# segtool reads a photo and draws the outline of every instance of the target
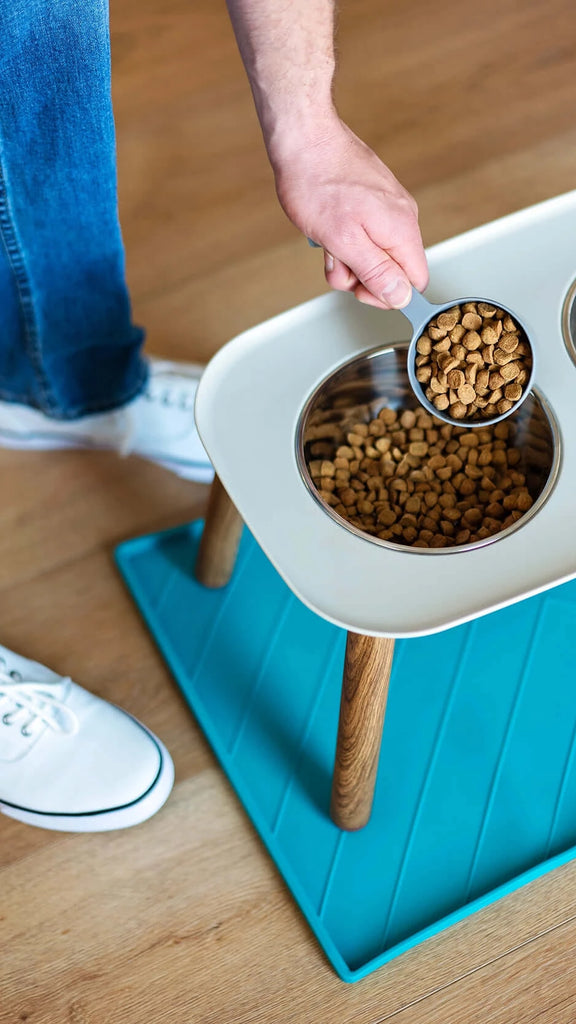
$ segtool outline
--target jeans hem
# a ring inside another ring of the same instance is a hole
[[[28,396],[17,396],[0,388],[0,400],[13,404],[24,405],[41,413],[49,419],[61,421],[69,421],[79,419],[89,415],[96,415],[114,411],[121,408],[135,399],[142,393],[148,381],[149,371],[147,364],[144,364],[140,379],[135,386],[125,392],[121,396],[97,402],[84,403],[65,410],[51,411],[49,412]]]

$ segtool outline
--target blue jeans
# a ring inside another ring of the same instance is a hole
[[[132,324],[124,271],[124,255],[117,213],[115,137],[110,88],[108,0],[0,0],[0,399],[30,405],[55,418],[66,419],[118,407],[137,395],[146,383],[147,367],[140,353],[144,333]]]

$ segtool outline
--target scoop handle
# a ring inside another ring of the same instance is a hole
[[[437,306],[433,305],[419,292],[413,288],[410,302],[404,307],[399,310],[411,323],[415,333],[433,318],[437,310]]]

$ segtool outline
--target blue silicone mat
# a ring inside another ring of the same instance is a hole
[[[251,819],[336,971],[345,981],[355,981],[421,941],[576,855],[576,678],[571,657],[576,624],[576,581],[465,625],[433,636],[397,642],[388,703],[373,813],[369,826],[357,833],[340,833],[328,815],[346,633],[313,614],[294,597],[245,529],[233,581],[222,591],[208,591],[194,581],[193,570],[202,521],[179,528],[126,542],[117,549],[117,562],[148,626]]]

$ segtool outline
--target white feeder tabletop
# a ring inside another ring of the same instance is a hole
[[[341,364],[366,350],[410,338],[411,327],[401,313],[377,311],[340,292],[324,295],[246,331],[224,347],[208,365],[197,393],[196,415],[201,437],[224,485],[256,540],[294,593],[319,615],[353,632],[400,637],[424,635],[445,629],[576,577],[576,367],[567,353],[561,330],[561,312],[566,294],[576,275],[576,191],[455,237],[428,250],[431,278],[427,298],[438,303],[473,294],[509,305],[526,322],[537,355],[536,387],[550,403],[562,436],[562,463],[554,490],[540,511],[512,535],[469,552],[428,555],[392,550],[356,536],[331,519],[308,491],[301,478],[295,456],[296,425],[303,406],[318,383]]]

